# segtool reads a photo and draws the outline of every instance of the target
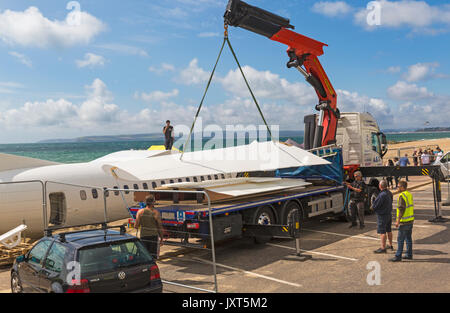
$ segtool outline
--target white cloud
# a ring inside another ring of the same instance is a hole
[[[411,1],[407,0],[397,1],[390,1],[382,0],[377,2],[379,2],[381,6],[381,27],[389,27],[393,28],[402,27],[410,27],[416,30],[421,29],[425,29],[436,24],[450,25],[450,5],[431,5],[423,1]],[[368,29],[373,29],[378,26],[369,26],[367,23],[367,15],[369,11],[364,8],[358,11],[354,16],[357,23]]]
[[[399,66],[392,66],[390,67],[385,71],[391,74],[399,73],[401,71],[401,67]]]
[[[435,62],[433,63],[419,63],[409,66],[408,71],[405,75],[404,73],[404,79],[409,82],[416,82],[430,78],[435,77],[437,77],[435,73],[435,68],[439,67],[439,63]]]
[[[13,94],[17,92],[16,88],[17,89],[25,87],[21,84],[14,82],[0,82],[0,94]]]
[[[198,37],[203,38],[220,37],[221,34],[218,32],[203,32],[198,34]]]
[[[353,9],[353,8],[345,2],[341,1],[332,2],[324,1],[320,1],[322,2],[317,2],[313,5],[312,10],[313,12],[321,14],[327,16],[331,17],[342,16],[347,14],[354,10]]]
[[[106,59],[102,56],[91,53],[86,53],[83,60],[76,60],[76,63],[79,68],[89,67],[104,66]]]
[[[389,87],[387,91],[389,96],[393,99],[398,100],[403,100],[407,101],[427,98],[433,96],[433,93],[429,92],[426,87],[420,87],[415,84],[409,84],[403,81],[398,81],[395,85]]]
[[[10,51],[9,54],[14,57],[21,63],[31,68],[32,66],[32,62],[28,57],[23,54],[14,51]]]
[[[140,98],[145,101],[152,102],[157,102],[166,101],[170,99],[179,95],[179,91],[178,89],[174,89],[170,92],[154,91],[150,93],[145,93],[137,94],[139,99]]]
[[[53,47],[69,47],[81,44],[87,44],[93,40],[96,36],[106,28],[105,24],[92,15],[82,11],[71,11],[67,16],[65,20],[50,20],[42,15],[38,8],[32,6],[24,11],[18,11],[6,10],[0,13],[0,39],[6,43],[12,45],[18,45],[28,47],[48,48]],[[75,16],[79,23],[73,23]]]
[[[175,79],[176,82],[187,85],[193,85],[200,84],[205,82],[209,79],[210,75],[211,74],[207,72],[198,66],[198,59],[194,58],[189,64],[189,66],[181,71],[179,76]]]
[[[175,66],[171,64],[166,63],[162,63],[159,67],[151,66],[150,66],[148,70],[159,75],[167,72],[171,72],[175,71]]]
[[[118,53],[128,55],[136,55],[144,57],[148,57],[148,53],[143,49],[139,47],[129,45],[113,43],[109,43],[111,44],[104,44],[96,45],[97,49],[98,48],[109,50]]]
[[[318,100],[314,90],[314,89],[305,83],[298,82],[292,83],[269,71],[259,71],[249,66],[243,66],[242,69],[254,93],[257,98],[277,100],[280,99],[284,99],[299,105],[305,105],[313,103]],[[238,68],[237,69],[229,71],[225,77],[219,79],[224,89],[233,94],[240,97],[249,97],[250,94]]]

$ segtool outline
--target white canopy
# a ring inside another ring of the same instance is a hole
[[[127,161],[121,161],[106,163],[102,167],[105,172],[112,174],[112,169],[119,179],[131,181],[142,181],[163,180],[205,175],[228,174],[244,172],[269,171],[286,168],[305,166],[330,164],[329,162],[313,154],[294,146],[290,146],[279,142],[259,142],[255,141],[248,145],[211,150],[207,150],[185,153],[180,161],[181,154],[175,154],[159,156],[139,160]]]

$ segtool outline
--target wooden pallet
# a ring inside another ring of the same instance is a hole
[[[29,240],[26,240],[17,246],[11,249],[9,249],[3,246],[0,246],[0,266],[4,266],[13,264],[15,259],[19,256],[23,255],[28,252],[32,245]]]

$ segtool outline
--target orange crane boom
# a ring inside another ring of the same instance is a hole
[[[305,117],[305,123],[308,119],[308,124],[305,128],[305,149],[315,148],[335,143],[336,139],[337,121],[340,115],[337,106],[337,95],[318,58],[323,53],[323,47],[328,45],[297,33],[288,28],[294,28],[287,19],[259,8],[250,5],[240,0],[229,0],[224,17],[225,24],[231,26],[240,27],[267,37],[272,40],[288,45],[287,53],[289,57],[288,68],[296,68],[305,78],[308,83],[313,86],[319,99],[319,102],[315,109],[319,111],[319,117],[309,118]]]

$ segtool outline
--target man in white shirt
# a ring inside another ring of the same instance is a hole
[[[427,150],[425,150],[421,156],[422,164],[422,165],[426,166],[424,165],[429,165],[430,161],[430,155],[429,155]]]

